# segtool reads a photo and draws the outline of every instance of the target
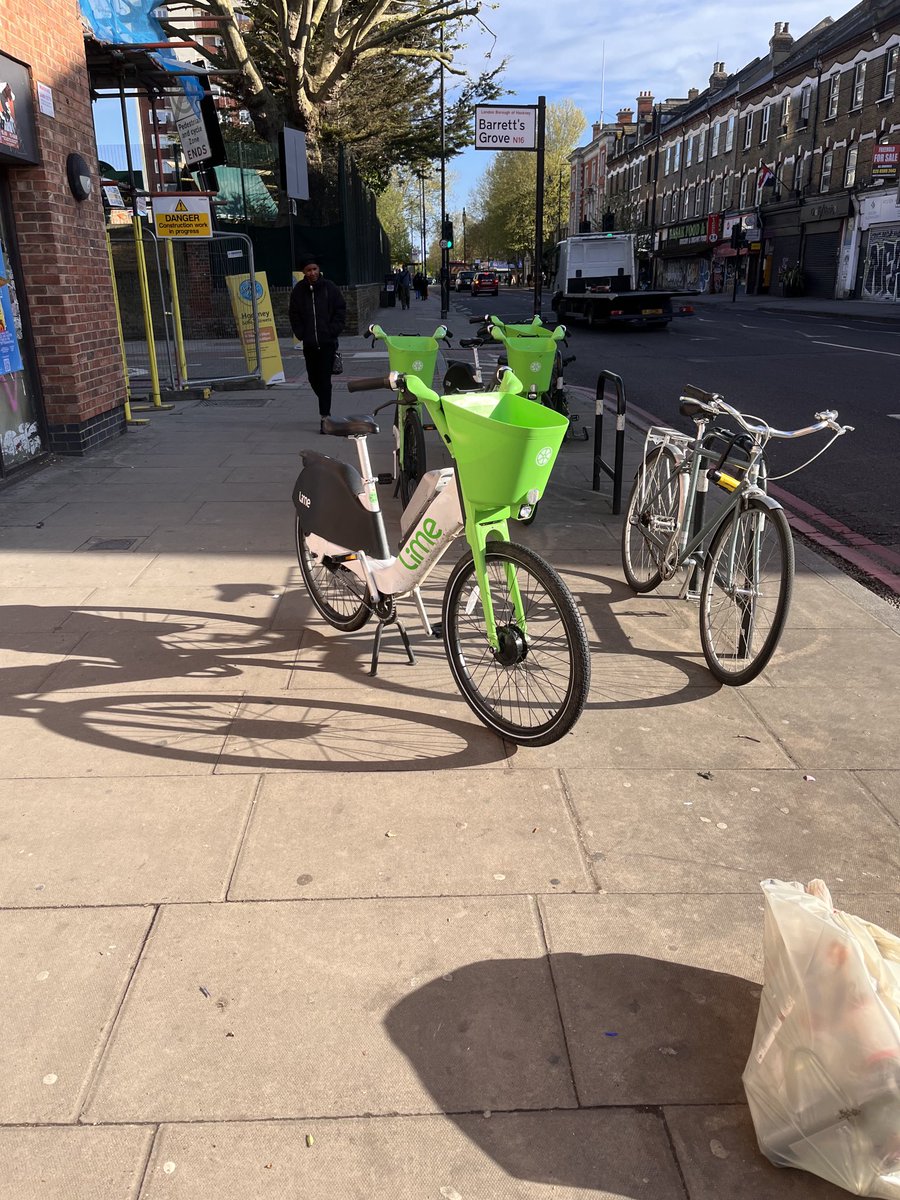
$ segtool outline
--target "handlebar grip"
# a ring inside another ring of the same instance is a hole
[[[378,390],[391,390],[391,379],[389,375],[385,377],[372,377],[351,379],[347,381],[347,388],[349,392],[371,391]]]
[[[483,324],[487,322],[488,318],[484,316],[479,316],[475,317],[469,317],[469,324],[476,325]]]

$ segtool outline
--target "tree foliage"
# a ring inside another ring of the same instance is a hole
[[[248,111],[258,136],[272,143],[285,123],[306,130],[314,159],[330,140],[352,146],[357,163],[376,186],[386,186],[389,175],[383,164],[414,164],[435,158],[439,146],[438,83],[440,65],[464,84],[446,114],[447,155],[454,155],[469,141],[474,103],[495,98],[501,93],[495,78],[503,66],[469,79],[455,61],[466,19],[477,16],[482,0],[174,0],[167,10],[171,17],[199,11],[199,24],[189,28],[180,20],[169,21],[167,28],[174,36],[211,32],[202,26],[202,16],[225,18],[216,27],[223,44],[219,51],[202,51],[213,63],[236,70],[221,85]]]
[[[533,251],[535,226],[536,154],[517,151],[503,151],[496,154],[478,184],[472,202],[473,218],[467,231],[470,258],[505,258],[521,263]],[[545,244],[556,239],[567,228],[569,212],[569,158],[586,125],[585,115],[570,100],[548,104],[546,115],[543,236]]]

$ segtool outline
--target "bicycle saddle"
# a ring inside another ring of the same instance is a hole
[[[354,415],[343,418],[326,417],[322,419],[322,432],[328,435],[344,437],[372,435],[379,433],[379,427],[373,416],[367,415]]]
[[[719,411],[715,406],[715,402],[719,397],[714,393],[707,392],[694,385],[686,385],[682,390],[679,408],[681,415],[690,418],[704,418],[710,420],[720,415]]]

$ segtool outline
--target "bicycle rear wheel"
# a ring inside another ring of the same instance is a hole
[[[496,652],[488,642],[480,590],[471,552],[456,565],[446,588],[443,606],[443,639],[451,670],[463,697],[481,721],[503,737],[519,744],[536,746],[554,743],[573,727],[584,707],[590,684],[589,646],[582,621],[569,590],[555,571],[535,552],[513,543],[497,542],[488,545],[486,559],[491,598],[500,644]],[[525,629],[518,622],[509,583],[512,575],[521,595]]]
[[[700,599],[700,634],[704,656],[713,675],[724,684],[739,685],[754,679],[769,662],[784,629],[792,593],[794,570],[794,552],[790,528],[782,508],[770,508],[758,497],[750,497],[745,507],[726,518],[717,530],[705,566]]]
[[[661,581],[662,542],[670,542],[683,523],[686,477],[678,470],[679,460],[672,448],[663,444],[649,453],[639,468],[629,498],[622,534],[622,561],[626,582],[633,591],[640,593],[652,591]]]
[[[426,471],[426,452],[424,431],[419,414],[414,408],[409,408],[403,418],[403,452],[399,467],[399,489],[401,501],[404,508],[408,505],[418,483]]]
[[[334,627],[345,632],[355,631],[363,627],[372,615],[371,598],[367,587],[358,577],[338,560],[313,554],[297,517],[295,521],[295,538],[299,565],[307,590],[317,610]]]

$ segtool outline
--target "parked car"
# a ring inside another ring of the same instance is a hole
[[[455,290],[459,292],[472,289],[475,272],[469,271],[462,271],[457,273],[455,280]]]
[[[490,272],[477,272],[471,284],[471,289],[472,295],[486,294],[499,295],[499,277],[496,273]]]

